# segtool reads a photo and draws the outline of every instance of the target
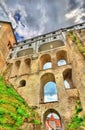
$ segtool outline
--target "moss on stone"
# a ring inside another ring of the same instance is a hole
[[[80,114],[82,111],[83,110],[81,104],[80,99],[79,101],[78,99],[77,104],[75,107],[75,112],[70,122],[67,126],[67,130],[77,130],[81,127],[84,127],[85,129],[85,116],[83,115],[84,116],[80,116]]]
[[[38,119],[37,114],[28,106],[27,105],[24,100],[16,91],[11,84],[8,83],[8,84],[5,83],[4,78],[0,76],[0,130],[18,130],[19,127],[24,123],[25,119],[29,122],[28,123],[30,122],[30,119],[32,123],[36,124],[40,124],[40,122],[36,119]]]
[[[72,41],[76,43],[78,47],[79,50],[84,57],[85,55],[85,49],[81,42],[74,32],[72,31],[68,33],[70,34],[69,35],[72,39]]]

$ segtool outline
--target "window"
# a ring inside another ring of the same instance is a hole
[[[65,69],[63,73],[64,83],[66,89],[73,88],[75,88],[73,84],[72,77],[72,69],[70,68],[66,69]]]
[[[44,71],[46,69],[48,69],[52,68],[52,63],[50,62],[48,62],[44,64],[43,67]]]
[[[57,60],[57,64],[58,66],[62,66],[67,64],[67,52],[63,50],[60,51],[56,53]]]
[[[21,80],[19,84],[19,87],[24,87],[26,85],[26,81],[25,80]]]
[[[64,59],[60,60],[57,62],[58,66],[61,66],[66,65],[66,60],[62,60]]]
[[[45,42],[45,39],[43,39],[42,42]]]
[[[58,101],[57,93],[56,84],[53,82],[47,82],[44,86],[44,102],[47,102]]]
[[[41,88],[40,91],[40,102],[42,103],[46,103],[51,102],[58,101],[58,96],[57,85],[56,84],[54,75],[51,73],[47,73],[43,75],[40,80],[41,87],[39,88]]]
[[[47,69],[52,68],[51,57],[49,54],[45,54],[41,56],[40,59],[39,64],[40,62],[40,70],[44,70]]]

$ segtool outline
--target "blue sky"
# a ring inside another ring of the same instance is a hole
[[[44,89],[44,102],[47,102],[58,101],[57,87],[56,83],[52,82],[49,82],[45,84]]]
[[[70,26],[74,24],[80,23],[84,21],[85,19],[85,1],[83,0],[0,0],[0,20],[4,21],[3,20],[12,22],[13,27],[15,30],[15,32],[17,40],[18,41],[26,40],[26,39],[39,35],[53,31],[63,27]]]

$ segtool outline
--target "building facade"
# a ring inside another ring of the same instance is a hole
[[[19,94],[23,97],[27,104],[33,108],[36,112],[38,112],[41,118],[42,126],[41,130],[53,130],[52,127],[53,125],[56,130],[66,130],[66,125],[67,123],[71,118],[75,108],[76,102],[78,100],[80,100],[83,108],[83,112],[85,113],[85,90],[84,92],[85,86],[85,59],[80,52],[77,46],[73,40],[68,36],[69,31],[74,31],[79,39],[81,40],[83,46],[84,46],[85,36],[84,38],[85,32],[85,23],[83,23],[68,28],[64,28],[53,32],[36,37],[19,43],[15,45],[14,46],[10,52],[6,62],[7,62],[4,71],[6,70],[7,71],[5,75],[8,80],[12,83]],[[57,123],[53,124],[54,120],[51,120],[51,125],[50,129],[47,123],[46,125],[47,120],[52,118],[53,114],[56,121],[57,119],[58,123],[57,127]]]
[[[1,71],[6,61],[7,58],[7,54],[8,55],[10,50],[14,45],[15,42],[16,44],[16,39],[14,35],[12,26],[10,22],[6,22],[0,21],[0,71]]]

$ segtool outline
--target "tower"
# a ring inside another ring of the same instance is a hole
[[[9,64],[8,72],[6,76],[10,79],[9,80],[14,86],[17,91],[24,99],[28,105],[29,105],[38,112],[41,118],[42,126],[41,130],[46,130],[49,126],[51,130],[53,127],[59,130],[66,130],[66,125],[67,123],[71,118],[75,108],[76,102],[78,100],[80,100],[83,108],[83,112],[85,113],[85,90],[84,92],[85,84],[85,59],[78,47],[75,40],[74,35],[70,37],[69,32],[73,31],[78,39],[81,41],[83,48],[85,39],[84,37],[85,31],[84,26],[85,28],[85,23],[83,23],[67,28],[65,28],[36,37],[27,40],[19,43],[18,45],[14,45],[7,59],[7,63],[6,68]],[[51,119],[50,125],[49,123],[48,125],[48,119]],[[57,120],[57,123],[53,122]],[[52,120],[51,115],[53,115],[53,116]]]
[[[16,43],[16,39],[14,35],[12,26],[10,22],[8,22],[0,21],[0,70],[1,72],[2,68],[4,65],[6,61],[7,55],[8,55],[11,48],[13,47],[14,43]]]

